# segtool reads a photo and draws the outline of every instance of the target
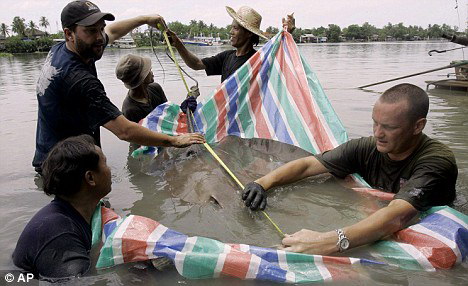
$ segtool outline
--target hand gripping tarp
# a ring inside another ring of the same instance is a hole
[[[141,261],[163,257],[171,259],[180,275],[190,279],[202,279],[229,276],[245,279],[258,279],[278,282],[299,283],[359,279],[362,266],[371,265],[379,265],[393,266],[405,269],[433,271],[437,269],[448,269],[465,260],[468,252],[468,217],[448,207],[432,208],[419,223],[396,233],[393,239],[375,243],[369,249],[374,259],[367,259],[300,254],[242,244],[226,244],[210,238],[196,236],[190,237],[168,228],[154,220],[136,215],[121,218],[108,208],[98,207],[92,219],[93,235],[93,245],[102,240],[103,244],[96,268],[110,267],[122,263]]]

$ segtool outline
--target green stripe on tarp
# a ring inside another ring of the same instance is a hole
[[[250,65],[246,64],[239,68],[237,72],[238,79],[242,81],[239,84],[239,94],[237,102],[238,108],[237,115],[239,119],[240,123],[242,127],[242,133],[243,131],[246,138],[253,138],[255,133],[254,134],[255,126],[251,123],[253,122],[252,117],[254,116],[250,113],[249,108],[250,104],[250,100],[247,96],[250,88],[250,81],[252,78],[248,76],[249,70]]]
[[[178,123],[175,119],[177,115],[178,115],[180,111],[180,107],[178,105],[172,104],[166,109],[166,113],[164,117],[159,120],[163,119],[162,123],[161,124],[161,132],[167,134],[172,135],[174,134],[174,130],[176,126]]]
[[[341,121],[334,110],[319,81],[316,75],[312,70],[309,65],[302,56],[300,56],[306,75],[309,87],[312,93],[312,96],[317,104],[324,117],[338,144],[339,145],[348,141],[348,136]]]
[[[212,239],[202,237],[198,237],[192,251],[185,256],[184,262],[183,271],[182,275],[187,278],[196,279],[213,278],[219,256],[219,254],[223,252],[224,248],[224,244]]]
[[[102,220],[101,207],[101,203],[99,203],[96,207],[91,220],[92,240],[92,247],[96,246],[101,240],[102,232]]]
[[[203,105],[202,112],[204,119],[205,117],[206,125],[205,131],[206,129],[205,138],[208,143],[214,143],[215,141],[215,137],[217,130],[217,123],[219,124],[217,116],[218,115],[216,109],[215,101],[212,96],[212,98]]]
[[[284,112],[287,117],[283,118],[285,125],[289,126],[291,131],[300,147],[305,150],[314,154],[317,154],[317,152],[311,143],[309,138],[303,127],[303,125],[297,113],[301,111],[296,111],[292,106],[290,99],[287,95],[288,92],[284,82],[281,79],[282,72],[277,69],[275,65],[273,65],[271,71],[270,78],[270,82],[274,91],[271,93],[276,92],[279,103]],[[274,98],[275,96],[273,93],[272,95]]]
[[[407,253],[404,249],[399,246],[399,244],[393,241],[389,241],[385,240],[386,241],[380,241],[376,243],[371,245],[370,248],[374,251],[376,255],[386,259],[389,263],[404,269],[421,271],[425,270],[414,257]]]
[[[324,280],[319,270],[314,261],[314,256],[305,254],[288,252],[286,254],[286,260],[288,264],[288,270],[295,273],[295,283],[316,282],[323,282]]]

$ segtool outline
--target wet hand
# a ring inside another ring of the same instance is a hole
[[[295,22],[294,13],[293,13],[289,15],[288,14],[286,18],[282,18],[282,24],[283,28],[284,28],[290,33],[292,33],[295,29]]]
[[[169,41],[172,46],[174,46],[176,41],[180,41],[176,34],[172,31],[169,29],[166,30],[166,31]]]
[[[187,113],[187,109],[191,110],[193,114],[194,111],[195,112],[197,106],[197,102],[195,98],[193,96],[189,96],[181,103],[180,107],[184,113]]]
[[[303,229],[291,235],[287,235],[282,241],[282,246],[278,247],[278,249],[293,252],[297,252],[310,254],[323,255],[327,255],[332,254],[338,251],[337,242],[337,234],[334,232],[329,232],[323,233],[310,230],[306,229]]]
[[[176,136],[173,137],[173,141],[172,145],[173,147],[182,148],[189,146],[193,144],[202,144],[206,142],[204,137],[202,134],[198,133],[189,133],[187,134],[183,134]]]
[[[266,207],[267,203],[267,199],[266,192],[263,187],[259,184],[255,182],[251,182],[245,186],[243,193],[242,198],[245,202],[245,206],[250,208],[252,210],[258,210],[256,209],[264,210]]]

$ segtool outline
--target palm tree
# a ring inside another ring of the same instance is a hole
[[[50,26],[48,19],[45,16],[41,16],[39,21],[39,25],[42,27],[44,27],[44,31],[47,35],[47,27]]]
[[[0,33],[4,36],[2,37],[6,37],[10,35],[9,33],[9,29],[8,25],[7,25],[4,23],[3,22],[0,26]]]
[[[18,16],[15,16],[12,23],[12,31],[19,35],[19,36],[24,37],[25,35],[26,26],[25,25],[25,19]]]
[[[31,20],[28,25],[30,32],[30,36],[32,37],[36,28],[37,28],[36,24]]]

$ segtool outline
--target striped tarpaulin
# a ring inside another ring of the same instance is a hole
[[[288,32],[278,34],[267,43],[230,77],[219,86],[213,95],[198,104],[197,109],[194,115],[196,131],[203,133],[208,143],[218,142],[229,134],[245,138],[262,138],[271,139],[296,146],[315,154],[332,148],[348,140],[343,126],[327,98],[315,74],[304,60],[300,56],[292,37]],[[172,135],[176,135],[187,132],[187,118],[178,105],[169,102],[159,106],[139,123],[152,130]],[[154,148],[141,148],[133,154],[155,152]]]
[[[131,215],[123,219],[119,217],[110,209],[98,206],[92,220],[94,230],[103,229],[93,232],[93,241],[97,242],[101,239],[103,244],[96,268],[102,268],[130,262],[143,261],[162,257],[169,258],[174,264],[180,275],[190,279],[216,278],[222,276],[230,276],[242,279],[257,279],[293,283],[347,280],[360,278],[361,268],[367,265],[384,265],[388,267],[395,266],[403,269],[432,271],[436,269],[448,269],[466,260],[468,252],[468,217],[448,207],[436,207],[427,212],[421,222],[398,232],[392,239],[377,242],[369,248],[368,259],[300,254],[242,244],[226,244],[210,238],[196,236],[190,237],[166,227],[158,222],[145,217]]]
[[[243,279],[261,279],[280,282],[308,282],[359,278],[358,265],[381,264],[412,270],[430,271],[450,268],[466,260],[468,249],[468,217],[448,207],[432,208],[420,222],[397,233],[390,239],[375,243],[368,249],[370,260],[356,258],[319,256],[289,253],[282,251],[245,245],[227,244],[204,237],[188,237],[147,218],[132,216],[103,223],[103,239],[104,243],[97,267],[108,267],[121,263],[166,257],[173,261],[179,273],[185,277],[197,279],[217,277],[221,275],[233,276]],[[195,113],[196,131],[204,133],[208,143],[215,143],[230,134],[244,138],[267,138],[296,146],[315,154],[335,147],[347,140],[347,135],[315,75],[306,62],[302,59],[290,34],[283,31],[274,37],[234,74],[221,85],[212,96],[199,102]],[[172,135],[186,133],[187,119],[178,106],[168,102],[158,107],[139,123],[150,129]],[[391,199],[392,195],[367,188],[366,182],[356,175],[354,179],[363,184],[363,188],[354,188],[358,192],[385,200]],[[136,154],[155,150],[140,149]]]

